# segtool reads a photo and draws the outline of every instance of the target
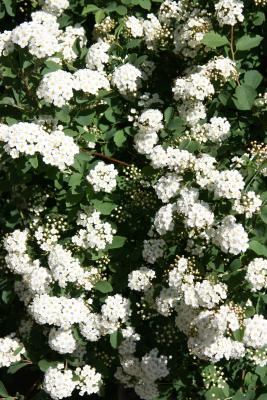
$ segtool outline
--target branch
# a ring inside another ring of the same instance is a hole
[[[125,162],[112,157],[107,156],[101,153],[96,152],[92,153],[89,153],[86,149],[82,149],[82,151],[86,152],[93,155],[94,156],[100,158],[104,160],[106,160],[112,163],[118,164],[124,166],[129,166],[131,165]]]

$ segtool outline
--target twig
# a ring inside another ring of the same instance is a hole
[[[234,26],[231,26],[230,41],[230,46],[231,50],[232,60],[235,61],[235,57],[234,44]]]
[[[91,154],[95,156],[96,157],[98,157],[108,161],[116,164],[116,163],[121,165],[124,166],[129,166],[131,165],[125,162],[112,157],[107,156],[101,153],[95,152]],[[83,151],[85,151],[84,149]]]

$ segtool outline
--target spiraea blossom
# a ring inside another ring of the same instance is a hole
[[[0,203],[1,234],[0,257],[0,398],[50,398],[54,400],[87,398],[119,399],[123,397],[145,400],[165,399],[264,400],[266,392],[267,350],[267,261],[266,257],[267,147],[265,142],[267,96],[264,84],[264,1],[227,0],[203,1],[173,0],[73,1],[65,0],[6,1],[0,3],[1,32],[0,37],[0,140],[1,144]],[[22,393],[16,382],[18,376],[26,383]]]

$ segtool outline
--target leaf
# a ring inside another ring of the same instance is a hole
[[[123,131],[121,130],[120,130],[116,132],[114,136],[114,141],[117,147],[122,147],[126,140],[127,140],[125,135]]]
[[[100,281],[95,284],[94,288],[102,293],[109,293],[113,291],[112,285],[107,281]]]
[[[263,394],[262,394],[256,399],[259,400],[267,400],[267,393]]]
[[[259,46],[259,45],[263,39],[263,37],[259,35],[257,35],[253,37],[248,35],[244,35],[239,39],[237,40],[236,45],[236,50],[241,51],[246,51]]]
[[[60,111],[56,112],[56,118],[60,121],[65,123],[69,123],[70,122],[69,109],[67,107],[63,107]]]
[[[256,98],[257,94],[256,90],[252,87],[248,85],[244,84],[242,84],[236,88],[235,94],[235,98],[233,100],[237,109],[242,110],[250,110],[252,107]]]
[[[93,4],[88,4],[90,5],[85,6],[82,12],[83,17],[84,16],[88,14],[89,13],[95,12],[99,10],[99,6],[98,8],[97,6]]]
[[[223,45],[229,44],[229,42],[226,36],[223,36],[213,31],[206,33],[203,39],[202,38],[202,43],[207,46],[214,49],[218,47],[225,46]]]
[[[112,203],[108,202],[103,202],[99,200],[93,200],[92,203],[97,210],[98,211],[102,214],[105,215],[110,215],[113,210],[117,207],[117,204]]]
[[[9,396],[7,391],[2,381],[0,381],[0,396],[4,397],[5,398]]]
[[[256,12],[254,16],[253,23],[255,26],[259,26],[263,24],[265,20],[265,14],[263,12],[259,11],[257,12]]]
[[[263,222],[267,224],[267,206],[265,206],[261,209],[261,213],[260,216]]]
[[[105,12],[101,9],[99,9],[95,14],[95,21],[96,23],[100,23],[105,17]]]
[[[21,369],[25,367],[30,365],[29,363],[21,361],[19,361],[15,363],[10,366],[7,371],[9,375],[10,374],[14,374]]]
[[[255,253],[260,256],[264,256],[267,257],[267,247],[259,242],[255,240],[251,240],[249,244],[249,248]]]
[[[249,70],[251,71],[247,71],[244,76],[244,80],[245,84],[250,86],[256,89],[260,84],[263,78],[263,76],[256,70]]]
[[[126,237],[118,236],[114,236],[113,239],[112,243],[106,248],[110,249],[114,249],[123,247],[123,246],[127,239]]]
[[[110,106],[105,112],[104,114],[106,118],[109,122],[114,123],[116,122],[116,118],[114,117],[113,110]]]
[[[116,8],[115,10],[119,15],[123,16],[127,14],[127,8],[125,6],[121,5],[117,7]]]
[[[56,361],[49,361],[45,359],[43,359],[38,362],[38,366],[42,372],[46,372],[50,367],[54,367],[58,364],[57,363]]]
[[[121,331],[117,331],[110,334],[110,342],[111,346],[115,349],[117,349],[121,343],[123,339],[123,335],[122,335]]]
[[[31,165],[34,169],[37,169],[38,167],[38,163],[39,165],[38,161],[38,157],[37,156],[33,156],[29,158],[29,161]]]
[[[232,398],[232,400],[253,400],[255,397],[255,392],[251,390],[252,391],[250,391],[246,393],[245,393],[238,391]]]
[[[83,175],[80,173],[73,173],[70,178],[69,181],[69,186],[73,188],[74,188],[80,185]]]
[[[150,11],[151,7],[151,1],[149,0],[139,0],[139,3],[138,4],[144,9]]]
[[[5,6],[6,10],[8,14],[8,15],[12,16],[16,16],[15,15],[12,8],[12,0],[3,0],[3,2]]]
[[[180,129],[184,124],[184,123],[182,119],[178,117],[174,117],[176,118],[171,119],[168,125],[167,124],[167,129],[170,130],[175,131],[173,130]]]
[[[88,115],[80,115],[80,116],[75,118],[75,122],[76,121],[82,126],[86,126],[90,124],[92,120],[93,116],[90,114]]]
[[[214,387],[210,389],[205,393],[205,399],[208,400],[214,400],[215,398],[219,400],[220,399],[225,399],[226,397],[226,396],[221,388]]]
[[[173,116],[174,111],[173,107],[167,107],[164,112],[164,120],[166,124],[170,124],[169,123],[171,120]]]

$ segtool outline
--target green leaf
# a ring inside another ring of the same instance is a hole
[[[0,381],[0,396],[4,397],[5,398],[9,396],[9,395],[2,381]]]
[[[80,115],[80,116],[75,118],[75,121],[77,121],[79,125],[84,126],[86,126],[90,124],[93,118],[93,115],[89,114],[90,115]]]
[[[226,36],[221,35],[213,31],[206,33],[203,39],[202,38],[202,43],[207,46],[214,49],[218,47],[225,46],[223,45],[229,44],[229,42]]]
[[[95,284],[94,288],[102,293],[109,293],[113,291],[112,285],[107,281],[100,281]]]
[[[105,12],[101,9],[99,9],[95,14],[95,21],[96,23],[100,23],[105,17]]]
[[[255,253],[260,256],[264,256],[267,257],[267,247],[259,242],[255,240],[253,240],[249,242],[249,248]]]
[[[244,35],[239,39],[237,40],[236,45],[236,49],[239,51],[246,51],[259,46],[259,45],[263,39],[263,37],[258,35],[257,35],[253,37],[248,35]]]
[[[151,1],[149,0],[139,0],[138,4],[144,9],[150,11],[151,7]]]
[[[110,334],[110,342],[111,346],[115,349],[117,349],[121,343],[123,339],[123,335],[122,335],[121,331],[117,331]]]
[[[267,224],[267,206],[265,206],[261,209],[261,213],[260,216],[263,222]]]
[[[31,365],[28,363],[23,361],[19,361],[14,363],[8,368],[8,371],[7,369],[8,374],[14,374],[19,370],[25,367]]]
[[[170,124],[169,123],[171,120],[173,116],[174,111],[173,107],[167,107],[164,112],[164,120],[166,124]]]
[[[3,2],[5,6],[6,10],[8,14],[8,15],[12,16],[16,16],[15,15],[12,8],[12,0],[3,0]]]
[[[119,15],[123,16],[127,14],[127,8],[125,6],[121,5],[117,7],[116,8],[115,10]]]
[[[73,188],[74,188],[80,185],[81,183],[81,182],[83,175],[80,173],[73,173],[70,178],[69,181],[69,186]]]
[[[93,11],[93,13],[99,10],[99,7],[95,6],[97,5],[91,4],[87,4],[89,5],[85,6],[82,12],[83,17],[84,16],[88,14],[88,13],[92,13]]]
[[[255,26],[259,26],[263,24],[265,20],[265,14],[263,12],[259,11],[257,12],[256,12],[254,16],[253,23]]]
[[[247,71],[244,76],[244,80],[245,84],[250,86],[256,89],[260,84],[263,78],[263,76],[256,70],[249,70],[251,71]]]
[[[113,210],[117,207],[117,204],[112,203],[108,202],[103,202],[99,200],[96,199],[92,201],[92,203],[97,210],[98,211],[102,214],[105,215],[110,215]]]
[[[256,399],[259,400],[267,400],[267,393],[263,394],[262,394]]]
[[[33,156],[29,158],[29,161],[31,165],[34,169],[37,169],[38,167],[38,163],[39,165],[38,161],[38,157],[37,156]]]
[[[219,400],[220,399],[225,399],[226,397],[226,396],[221,388],[214,387],[210,389],[205,393],[205,399],[208,400],[214,400],[215,398]]]
[[[105,112],[104,114],[106,118],[109,122],[114,123],[116,122],[116,118],[114,116],[112,107],[109,107]]]
[[[124,243],[125,243],[127,238],[126,237],[118,236],[114,236],[113,239],[112,243],[108,246],[108,249],[114,249],[123,247]]]
[[[127,139],[123,131],[121,130],[120,130],[116,132],[114,136],[114,141],[117,147],[122,147],[125,142]]]
[[[256,98],[257,94],[256,90],[252,87],[248,85],[244,84],[242,84],[236,88],[235,95],[234,99],[233,100],[237,109],[242,110],[250,110],[252,107]]]
[[[251,391],[253,390],[250,391],[245,393],[238,391],[232,398],[232,400],[253,400],[255,397],[255,391]]]
[[[57,363],[56,361],[49,361],[45,359],[43,359],[38,362],[38,366],[42,372],[46,372],[50,367],[54,367],[58,364]]]
[[[180,129],[182,126],[183,128],[184,123],[182,119],[178,117],[174,117],[176,118],[171,119],[167,126],[167,129],[170,130],[175,131],[173,130]]]
[[[68,107],[63,107],[60,111],[56,112],[56,118],[60,121],[65,123],[69,123],[70,121],[69,111]]]

